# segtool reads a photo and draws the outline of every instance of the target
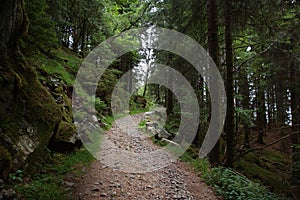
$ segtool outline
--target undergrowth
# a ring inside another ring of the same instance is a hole
[[[206,158],[202,159],[201,158],[193,159],[186,151],[180,158],[180,160],[187,162],[197,171],[201,173],[201,177],[208,185],[213,187],[216,193],[221,196],[226,200],[246,200],[244,199],[251,200],[280,200],[287,199],[270,192],[266,187],[258,183],[252,181],[246,177],[239,173],[231,169],[222,167],[217,167],[211,168],[209,162]]]
[[[204,175],[204,178],[209,185],[213,186],[216,192],[221,195],[226,199],[231,200],[245,200],[243,199],[252,200],[256,200],[260,199],[267,200],[278,200],[282,198],[268,191],[268,189],[258,183],[253,182],[244,176],[228,168],[218,167],[216,168],[212,168],[210,172]]]
[[[71,199],[68,193],[64,187],[64,179],[66,175],[71,174],[74,176],[83,174],[85,170],[90,164],[94,159],[90,153],[87,150],[83,149],[75,152],[71,154],[63,154],[57,153],[53,154],[51,159],[48,163],[44,163],[39,166],[32,167],[29,172],[23,173],[19,172],[16,174],[12,174],[11,177],[14,177],[14,181],[12,178],[13,187],[21,197],[21,199],[41,199],[50,200]]]

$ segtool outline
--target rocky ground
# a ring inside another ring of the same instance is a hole
[[[73,199],[118,199],[122,200],[135,199],[190,199],[201,200],[199,199],[211,200],[220,199],[214,193],[199,177],[187,164],[177,160],[160,148],[152,143],[149,137],[146,137],[144,133],[138,130],[138,124],[142,117],[142,114],[129,117],[125,117],[116,121],[112,129],[105,134],[105,140],[110,142],[103,142],[103,146],[101,152],[98,156],[100,161],[95,161],[91,166],[87,173],[80,178],[75,184],[68,184],[74,192]],[[153,154],[149,154],[149,151],[156,152]],[[131,154],[133,158],[129,158]]]

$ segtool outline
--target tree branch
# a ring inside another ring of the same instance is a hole
[[[300,131],[295,131],[297,132],[293,132],[276,140],[262,147],[254,148],[253,148],[241,153],[235,160],[236,161],[247,154],[254,151],[261,150],[262,150],[271,146],[285,139],[289,138],[289,137],[300,133]]]

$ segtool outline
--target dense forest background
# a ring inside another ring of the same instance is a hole
[[[222,136],[208,157],[212,166],[223,166],[237,170],[248,177],[269,187],[272,192],[295,199],[299,198],[300,182],[300,56],[300,2],[296,0],[256,0],[250,1],[228,0],[223,1],[211,0],[203,1],[187,0],[81,0],[1,0],[0,17],[1,38],[0,43],[1,56],[0,65],[0,177],[5,180],[11,180],[17,169],[26,169],[46,158],[50,151],[71,152],[80,145],[80,139],[76,137],[76,131],[73,123],[71,99],[74,80],[81,63],[91,50],[107,38],[133,28],[146,27],[162,27],[172,29],[190,36],[207,50],[219,69],[225,82],[227,101],[227,114]],[[201,114],[198,132],[189,151],[196,158],[209,124],[211,109],[211,102],[207,86],[204,80],[187,61],[169,52],[155,51],[151,53],[137,51],[125,54],[111,65],[99,81],[95,101],[96,110],[101,123],[105,125],[110,114],[111,92],[118,79],[129,70],[134,69],[132,76],[146,83],[149,76],[150,62],[164,63],[178,71],[189,81],[197,95]],[[172,134],[176,134],[180,121],[180,107],[177,100],[170,90],[162,86],[150,84],[141,88],[139,96],[145,99],[148,105],[157,104],[165,106],[168,117],[165,129]],[[147,69],[138,67],[141,62],[149,64]],[[129,82],[127,87],[133,87]]]

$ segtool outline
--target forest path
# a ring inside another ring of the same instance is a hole
[[[112,162],[116,162],[112,157],[118,155],[109,155],[112,159],[111,163],[107,166],[108,157],[104,157],[106,165],[99,161],[93,162],[89,170],[80,180],[75,186],[75,190],[74,198],[87,200],[94,199],[106,199],[125,200],[136,199],[140,200],[147,199],[169,199],[214,200],[219,199],[209,187],[201,180],[196,172],[189,166],[185,163],[177,160],[167,166],[151,172],[143,173],[129,173],[125,166],[129,163],[124,165],[119,160],[118,165]],[[115,145],[127,151],[132,151],[140,155],[145,151],[162,150],[157,145],[153,144],[149,137],[145,137],[144,133],[138,130],[138,125],[143,115],[139,114],[122,118],[116,121],[118,125],[114,124],[111,130],[105,133],[105,138],[109,138]],[[142,162],[133,164],[142,167],[147,163],[155,163],[156,158],[152,158],[149,162]],[[113,147],[104,147],[106,151]],[[124,163],[130,158],[123,158]],[[133,169],[140,169],[135,166],[132,166]],[[151,166],[157,166],[157,163]],[[127,134],[122,131],[126,130]],[[121,126],[122,129],[117,126]],[[123,168],[125,170],[119,170]]]

